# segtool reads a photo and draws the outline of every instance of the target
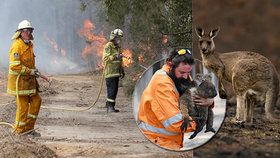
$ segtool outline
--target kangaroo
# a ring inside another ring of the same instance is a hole
[[[210,131],[214,133],[216,132],[214,128],[213,127],[214,115],[212,107],[207,107],[196,105],[194,103],[192,99],[191,100],[192,96],[197,95],[206,98],[213,98],[217,96],[217,92],[215,87],[213,83],[211,82],[211,78],[210,74],[202,75],[204,74],[197,74],[193,84],[194,86],[189,89],[190,96],[189,94],[187,99],[188,105],[188,109],[189,115],[195,118],[197,118],[198,123],[197,128],[194,132],[190,137],[189,139],[193,139],[198,133],[202,131],[203,128],[206,124],[206,131],[204,132],[208,132]]]
[[[275,120],[277,118],[274,113],[274,108],[276,104],[278,98],[279,86],[279,82],[278,75],[276,69],[272,63],[265,57],[259,54],[254,52],[244,51],[238,51],[219,54],[215,52],[215,45],[213,40],[217,35],[219,31],[219,28],[213,29],[207,35],[202,28],[198,27],[196,29],[196,33],[199,38],[198,48],[199,48],[202,59],[203,65],[210,70],[213,71],[219,80],[219,94],[221,98],[226,98],[226,92],[222,84],[222,80],[225,80],[231,83],[237,97],[237,102],[236,115],[234,120],[238,123],[253,123],[253,110],[254,102],[259,101],[263,101],[265,104],[265,112],[267,120]]]

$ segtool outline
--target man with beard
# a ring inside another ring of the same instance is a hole
[[[190,82],[191,78],[189,74],[192,70],[192,66],[194,63],[194,59],[189,49],[182,49],[178,51],[176,49],[171,53],[162,69],[158,70],[153,76],[149,84],[144,91],[141,100],[139,108],[138,117],[138,126],[148,139],[160,146],[169,149],[174,150],[178,150],[183,147],[183,142],[184,132],[191,132],[195,130],[197,123],[190,118],[184,118],[180,110],[179,105],[179,97],[183,94],[186,89],[186,85]],[[209,99],[201,98],[197,96],[194,100],[195,103],[202,106],[209,106],[213,104],[213,99]]]

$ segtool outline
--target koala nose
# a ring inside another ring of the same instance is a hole
[[[202,48],[202,50],[204,53],[207,49],[206,48]]]

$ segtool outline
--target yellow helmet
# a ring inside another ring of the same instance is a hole
[[[110,40],[112,40],[116,37],[118,36],[123,37],[123,31],[120,29],[116,29],[112,31],[110,35]]]

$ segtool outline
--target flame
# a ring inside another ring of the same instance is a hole
[[[102,31],[99,35],[95,35],[93,32],[93,31],[95,28],[94,24],[89,20],[87,19],[85,20],[82,28],[77,31],[79,32],[77,32],[80,37],[84,37],[87,43],[84,49],[82,50],[81,55],[82,58],[85,59],[91,54],[96,55],[101,58],[103,54],[103,50],[106,43],[106,40]],[[99,66],[102,62],[98,64]]]
[[[132,53],[129,49],[125,49],[122,53],[124,55],[123,62],[123,66],[128,67],[133,63],[133,58],[131,57],[133,57]]]
[[[49,38],[46,32],[43,32],[43,38],[50,44],[52,49],[56,52],[58,52],[59,48],[58,50],[58,46],[54,39]]]
[[[53,71],[59,71],[59,69],[63,68],[64,73],[66,69],[67,70],[71,70],[74,69],[78,67],[78,65],[72,62],[67,56],[67,51],[63,48],[59,47],[59,46],[54,39],[49,37],[48,36],[46,32],[44,32],[43,35],[43,39],[48,42],[46,43],[49,44],[52,49],[51,54],[52,52],[50,61],[51,65],[55,67],[55,70]]]
[[[53,51],[52,50],[53,56],[53,57],[51,61],[52,64],[59,64],[59,62],[58,61],[61,56],[64,57],[66,57],[67,52],[66,51],[64,48],[60,48],[54,38],[50,38],[45,31],[44,33],[43,31],[43,39],[49,44]]]
[[[139,63],[143,63],[144,62],[144,58],[143,54],[140,54],[138,57],[138,61]]]
[[[162,38],[162,43],[165,44],[168,42],[168,36],[167,35],[163,35]]]

